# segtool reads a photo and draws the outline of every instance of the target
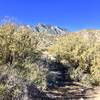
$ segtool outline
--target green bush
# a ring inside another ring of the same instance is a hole
[[[14,62],[19,60],[19,59],[23,60],[24,59],[30,55],[35,52],[35,50],[38,40],[35,39],[35,36],[33,36],[32,31],[29,29],[23,26],[19,26],[19,28],[17,25],[9,23],[7,23],[0,26],[0,58],[1,64],[4,63],[8,63],[12,64]]]
[[[14,71],[14,73],[11,73],[17,75],[18,77],[22,77],[24,79],[28,79],[26,80],[32,81],[38,86],[43,86],[43,85],[45,82],[45,72],[35,65],[32,63],[37,59],[38,59],[41,53],[37,50],[37,46],[39,41],[35,34],[33,33],[31,29],[23,25],[18,25],[11,23],[5,23],[1,25],[0,26],[0,67],[7,66],[9,67],[5,69],[8,71],[0,71],[1,73],[0,74],[5,73],[9,74],[10,73]],[[0,68],[1,69],[3,69],[4,68]]]
[[[73,33],[59,38],[58,39],[49,49],[48,48],[49,53],[55,56],[56,56],[57,59],[59,59],[59,61],[63,61],[62,60],[66,62],[69,67],[70,65],[70,74],[71,78],[75,80],[76,81],[83,81],[82,78],[83,76],[89,74],[87,75],[91,76],[91,78],[92,79],[88,80],[89,78],[85,79],[86,81],[90,81],[91,84],[100,84],[100,64],[99,66],[100,58],[100,42],[96,39],[95,34],[96,36],[96,32],[92,37],[92,34],[90,34],[91,36],[86,35],[85,37],[84,35],[77,33]]]
[[[0,85],[0,96],[3,95],[4,95],[5,91],[6,93],[7,87],[5,85],[1,84]]]

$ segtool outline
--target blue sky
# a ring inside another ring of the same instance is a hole
[[[98,29],[100,29],[100,0],[0,0],[0,16],[1,20],[4,16],[7,16],[15,18],[15,20],[21,23],[28,24],[33,24],[31,25],[38,23],[42,23],[51,24],[66,28],[72,31],[75,31],[87,28]]]

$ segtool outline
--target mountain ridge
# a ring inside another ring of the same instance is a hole
[[[67,33],[67,29],[61,28],[57,26],[48,24],[39,23],[33,26],[32,27],[33,31],[36,32],[43,33],[41,32],[45,33],[56,34],[54,35],[61,34],[66,34]]]

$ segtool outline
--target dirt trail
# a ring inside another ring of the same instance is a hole
[[[100,87],[90,88],[85,88],[81,86],[77,85],[72,85],[70,86],[60,87],[60,88],[47,91],[47,95],[51,97],[55,100],[100,100]]]
[[[100,87],[95,87],[97,88],[94,88],[93,94],[93,98],[90,100],[100,100]]]

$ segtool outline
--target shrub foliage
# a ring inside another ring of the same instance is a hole
[[[17,25],[13,23],[5,23],[1,25],[0,26],[0,71],[1,69],[0,73],[2,76],[2,73],[9,74],[13,72],[14,71],[13,75],[14,74],[21,78],[26,79],[33,82],[38,86],[43,86],[45,82],[45,75],[44,71],[41,70],[37,65],[33,64],[34,60],[35,60],[39,57],[40,53],[41,52],[37,51],[38,38],[35,36],[31,29],[23,25]],[[3,66],[7,66],[6,68],[6,72],[3,67]]]
[[[99,64],[100,60],[100,43],[98,39],[96,37],[96,33],[94,34],[91,33],[91,34],[85,37],[84,35],[85,33],[83,34],[77,33],[74,33],[58,38],[58,40],[48,49],[49,53],[53,54],[58,60],[59,58],[59,61],[65,61],[66,65],[67,66],[65,67],[70,66],[70,74],[71,78],[75,80],[75,81],[79,81],[91,84],[100,84],[100,62]]]

